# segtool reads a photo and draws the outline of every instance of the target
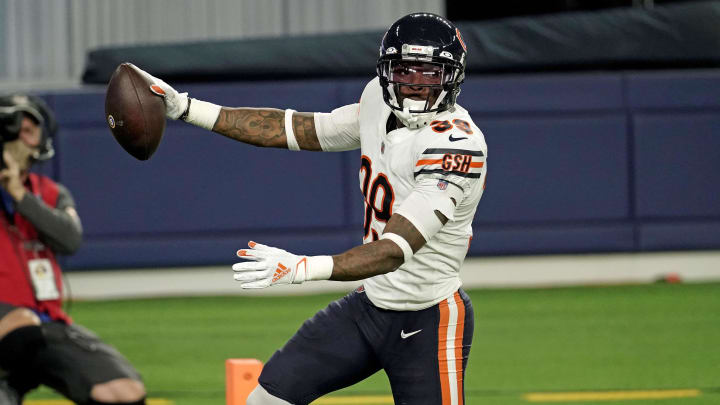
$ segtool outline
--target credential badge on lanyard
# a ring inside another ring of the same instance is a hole
[[[47,259],[33,259],[28,261],[28,266],[35,293],[36,299],[40,301],[48,300],[52,300],[60,298],[60,294],[57,287],[51,262]]]

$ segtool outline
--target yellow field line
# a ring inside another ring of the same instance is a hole
[[[582,401],[605,401],[628,400],[655,399],[684,398],[701,396],[700,390],[694,389],[683,389],[681,390],[647,390],[625,391],[575,392],[543,393],[532,393],[524,394],[523,398],[530,402],[559,402]]]
[[[336,397],[322,398],[317,400],[312,403],[314,405],[344,405],[361,404],[374,405],[393,404],[393,400],[392,396],[350,396],[346,397]],[[63,399],[48,399],[44,400],[25,400],[22,405],[75,405],[71,402]],[[160,399],[156,398],[147,400],[147,405],[174,405],[173,401],[165,399]]]
[[[354,404],[373,405],[394,404],[393,397],[389,395],[383,396],[357,396],[335,397],[320,398],[310,404],[312,405],[349,405]]]
[[[75,404],[67,400],[61,399],[48,399],[44,400],[27,400],[23,401],[23,405],[73,405]],[[146,400],[146,405],[174,405],[174,402],[170,400],[159,398],[150,398]]]
[[[685,398],[701,396],[701,391],[697,389],[684,389],[682,390],[653,390],[578,392],[562,392],[528,393],[523,395],[524,399],[530,402],[560,402],[583,401],[606,401],[629,400],[656,399]],[[378,405],[393,404],[393,397],[389,395],[379,395],[377,396],[359,396],[329,397],[317,399],[310,405]],[[62,399],[50,399],[46,400],[25,400],[22,405],[73,405],[72,402]],[[174,405],[173,401],[160,398],[151,398],[147,400],[147,405]]]

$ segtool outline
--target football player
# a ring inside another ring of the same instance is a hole
[[[168,118],[183,120],[247,144],[296,150],[342,151],[360,148],[362,153],[359,171],[360,189],[365,199],[364,244],[334,256],[305,256],[250,241],[249,248],[237,251],[243,262],[233,265],[234,277],[245,288],[263,288],[278,284],[300,283],[313,280],[364,280],[364,286],[335,302],[304,323],[295,335],[269,359],[247,404],[306,404],[334,390],[350,386],[383,369],[387,372],[396,404],[462,404],[464,399],[464,375],[473,333],[473,310],[468,295],[462,290],[459,274],[472,234],[471,223],[485,185],[487,149],[483,135],[466,110],[455,103],[465,76],[467,50],[459,31],[448,19],[429,13],[413,13],[393,23],[382,40],[376,78],[367,84],[358,103],[344,106],[329,113],[310,113],[287,110],[220,107],[179,93],[163,81],[147,74],[155,93],[164,97]]]

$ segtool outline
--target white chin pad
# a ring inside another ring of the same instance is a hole
[[[410,110],[424,110],[427,102],[423,100],[403,99],[403,111],[395,110],[392,111],[400,121],[408,128],[415,129],[429,125],[436,114],[435,112],[423,113],[411,113]]]
[[[414,111],[420,110],[420,111],[424,110],[426,105],[426,101],[424,100],[416,100],[409,98],[407,98],[403,100],[403,112],[408,112],[411,110],[416,110]]]

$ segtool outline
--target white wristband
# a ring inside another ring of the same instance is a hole
[[[299,262],[297,272],[295,277],[293,283],[298,284],[305,281],[318,280],[326,280],[330,278],[334,266],[334,262],[332,256],[309,256]],[[303,260],[304,262],[304,266],[302,266]]]
[[[401,236],[397,234],[391,233],[384,233],[379,239],[388,239],[392,241],[400,247],[403,252],[404,258],[404,263],[406,263],[410,260],[414,253],[409,243]]]
[[[289,109],[285,109],[285,130],[287,142],[287,146],[289,150],[295,151],[299,151],[300,149],[295,136],[292,125],[292,117],[295,110]]]
[[[211,103],[195,99],[189,100],[190,104],[188,113],[184,121],[205,129],[212,130],[219,116],[222,107],[218,105]]]

